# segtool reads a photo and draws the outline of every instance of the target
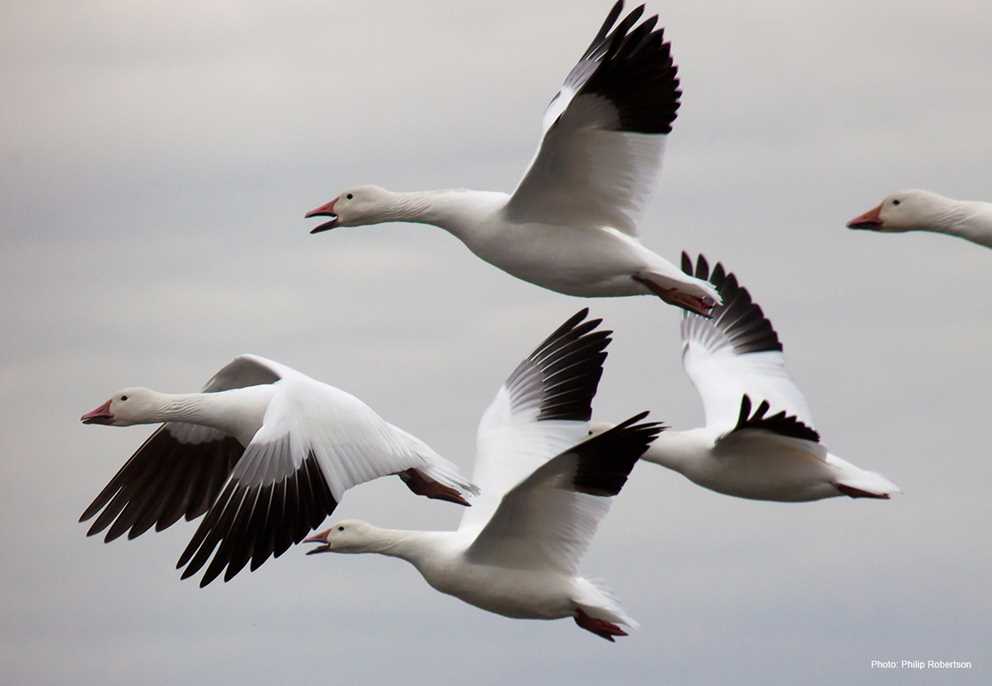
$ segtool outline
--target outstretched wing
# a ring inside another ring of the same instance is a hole
[[[765,411],[788,416],[811,431],[813,423],[806,400],[787,372],[782,347],[777,334],[759,305],[753,302],[747,290],[719,263],[711,270],[705,257],[699,256],[694,267],[688,254],[682,253],[682,268],[685,273],[710,282],[719,292],[723,304],[713,309],[710,319],[685,311],[682,322],[683,366],[702,398],[707,426],[724,434],[739,426],[745,395],[748,403],[746,415],[750,416],[750,401],[765,402]]]
[[[338,501],[331,492],[315,454],[294,442],[290,433],[271,438],[260,431],[245,451],[244,456],[231,475],[223,491],[203,520],[177,563],[177,567],[186,567],[182,575],[183,580],[195,574],[213,557],[200,583],[201,587],[207,585],[226,569],[225,581],[229,580],[250,562],[253,571],[271,556],[277,557],[303,538],[336,508]]]
[[[795,417],[787,414],[783,409],[777,413],[769,415],[770,404],[766,401],[762,401],[752,413],[752,404],[749,396],[745,394],[741,401],[740,413],[736,425],[718,439],[722,442],[740,432],[748,430],[761,430],[785,437],[809,441],[819,443],[819,433]]]
[[[618,22],[624,2],[617,1],[597,34],[548,106],[544,118],[543,139],[532,162],[505,209],[510,219],[519,223],[536,222],[585,227],[611,227],[633,236],[643,207],[653,191],[660,169],[666,135],[670,132],[680,104],[681,92],[676,68],[662,28],[655,29],[659,18],[654,15],[635,27],[645,8],[640,5]]]
[[[584,321],[589,310],[583,309],[564,323],[519,364],[500,389],[480,421],[477,436],[477,459],[473,481],[481,488],[481,495],[463,515],[460,528],[481,529],[489,520],[504,494],[557,454],[580,441],[587,435],[592,400],[597,390],[611,332],[596,330],[602,320]]]
[[[556,456],[506,494],[491,519],[467,551],[467,556],[474,561],[504,567],[524,569],[553,569],[573,576],[578,570],[578,565],[611,503],[611,497],[619,493],[634,465],[664,427],[654,422],[638,423],[649,414],[644,412]]]
[[[82,514],[80,521],[86,521],[100,513],[86,535],[94,535],[110,527],[104,541],[110,542],[126,532],[130,540],[154,526],[157,532],[167,528],[183,517],[191,520],[204,514],[216,498],[244,451],[244,446],[236,439],[210,428],[184,423],[171,422],[162,425],[144,442]],[[243,354],[217,372],[202,389],[205,393],[276,382],[280,377],[279,368],[263,358]]]
[[[249,564],[253,571],[271,557],[278,557],[332,513],[349,488],[376,478],[412,470],[454,494],[472,492],[475,488],[461,478],[456,467],[439,456],[424,442],[385,421],[360,399],[288,369],[279,391],[270,399],[262,424],[178,561],[184,580],[207,566],[199,584],[203,587],[222,574],[227,582]]]

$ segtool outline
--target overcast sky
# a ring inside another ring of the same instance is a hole
[[[470,472],[477,419],[516,362],[565,318],[586,304],[616,332],[595,409],[607,421],[645,409],[679,429],[701,423],[701,406],[679,363],[679,311],[652,298],[584,301],[541,290],[487,266],[446,233],[410,224],[339,230],[313,237],[302,215],[352,184],[372,182],[399,190],[453,187],[512,190],[536,146],[542,109],[609,10],[608,0],[408,2],[3,2],[0,8],[0,272],[2,448],[0,661],[8,684],[336,683],[693,683],[988,683],[992,624],[988,422],[992,340],[989,250],[943,236],[852,233],[843,224],[895,189],[920,186],[959,198],[992,200],[988,174],[992,11],[984,1],[656,2],[680,68],[685,93],[657,193],[641,225],[645,244],[674,261],[682,249],[703,253],[734,270],[773,320],[826,444],[845,459],[886,474],[906,491],[890,502],[839,499],[805,504],[758,503],[713,494],[656,465],[640,464],[603,525],[582,567],[613,588],[643,629],[611,646],[566,622],[510,621],[437,593],[407,563],[377,556],[305,556],[299,548],[228,584],[180,582],[173,564],[195,528],[191,523],[110,545],[85,537],[77,516],[151,430],[80,426],[78,417],[127,384],[191,392],[238,352],[265,354],[352,392]],[[396,478],[350,490],[336,514],[396,527],[452,528],[461,513],[454,505],[412,497]],[[878,673],[871,659],[971,659],[971,673]]]

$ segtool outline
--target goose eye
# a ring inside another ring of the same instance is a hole
[[[346,195],[346,199],[350,200],[353,199],[353,194],[350,193]]]
[[[126,401],[128,398],[128,396],[126,395],[122,395],[120,399],[122,401]]]
[[[895,206],[897,206],[901,204],[901,200],[897,199],[894,199],[891,203]]]
[[[343,526],[339,526],[338,529],[338,531],[343,531],[344,529],[344,527]]]

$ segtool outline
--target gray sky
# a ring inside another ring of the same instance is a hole
[[[303,213],[351,184],[373,182],[400,190],[445,187],[511,190],[536,146],[542,109],[610,6],[604,1],[411,3],[174,1],[166,2],[4,2],[0,8],[0,231],[2,451],[0,660],[8,683],[214,683],[442,681],[580,683],[977,683],[988,680],[992,621],[987,384],[990,376],[989,250],[941,236],[850,233],[842,224],[894,189],[919,186],[961,198],[992,200],[987,178],[991,10],[982,2],[656,2],[679,63],[685,92],[658,192],[641,226],[646,244],[673,260],[683,248],[726,262],[771,316],[828,447],[853,462],[886,474],[906,491],[892,502],[757,503],[712,494],[655,465],[640,464],[590,548],[584,572],[607,581],[644,628],[612,646],[570,623],[511,621],[439,595],[403,562],[374,556],[306,557],[296,549],[256,571],[200,590],[173,569],[194,525],[110,545],[85,537],[79,514],[150,430],[82,427],[77,418],[124,385],[192,391],[235,354],[249,351],[275,358],[354,393],[470,471],[477,419],[507,373],[554,326],[585,304],[617,331],[595,411],[610,420],[647,408],[678,429],[701,422],[701,406],[679,364],[678,311],[651,298],[584,301],[537,289],[483,264],[450,236],[421,226],[390,226],[309,236]],[[392,527],[455,527],[457,507],[413,497],[393,478],[351,490],[336,514]],[[872,658],[960,658],[976,663],[971,673],[872,673]]]

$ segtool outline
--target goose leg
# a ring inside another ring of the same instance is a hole
[[[574,620],[578,626],[599,636],[611,642],[615,641],[614,636],[627,636],[628,634],[620,627],[608,621],[592,617],[586,613],[580,608],[576,608],[574,618]]]
[[[442,484],[430,478],[415,468],[396,473],[413,493],[433,499],[443,500],[466,506],[470,505],[456,489]]]

